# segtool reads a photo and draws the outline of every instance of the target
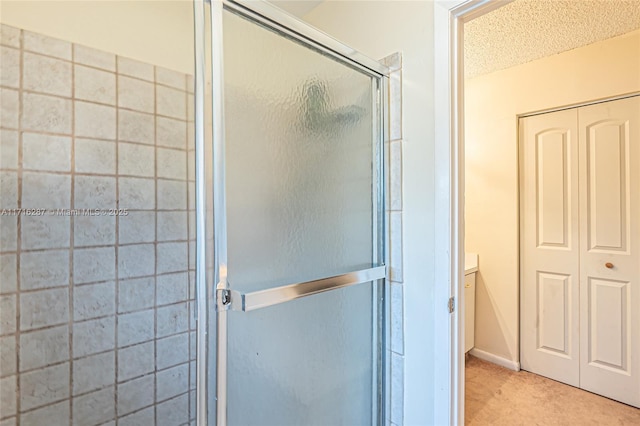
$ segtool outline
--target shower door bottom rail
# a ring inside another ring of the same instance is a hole
[[[354,285],[386,278],[387,269],[384,264],[376,267],[360,270],[315,280],[286,285],[258,291],[245,293],[236,290],[226,289],[217,289],[217,310],[230,310],[247,312],[301,298]]]

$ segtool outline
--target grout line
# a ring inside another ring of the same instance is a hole
[[[158,308],[157,304],[158,290],[158,282],[157,278],[158,270],[158,246],[157,242],[158,234],[158,148],[157,143],[158,109],[157,86],[155,83],[157,75],[157,67],[153,66],[154,79],[153,94],[154,98],[153,102],[154,106],[154,125],[153,129],[154,135],[154,189],[155,213],[154,217],[155,223],[155,230],[154,234],[155,238],[154,247],[154,293],[153,297],[154,325],[154,366],[153,393],[154,415],[154,423],[158,424],[157,400],[158,342]]]
[[[20,414],[21,410],[21,385],[20,362],[21,358],[20,353],[21,344],[20,340],[22,328],[20,323],[21,315],[21,268],[21,230],[22,224],[21,218],[19,215],[16,220],[16,296],[15,300],[16,328],[15,333],[16,367],[16,377],[15,381],[16,387],[15,397],[16,425],[20,426],[21,418]],[[18,102],[18,159],[17,182],[18,187],[17,202],[18,207],[22,208],[22,171],[23,157],[22,153],[23,139],[21,130],[23,117],[23,97],[22,93],[23,81],[23,30],[19,30],[19,43],[20,49],[19,70],[20,74],[19,79]]]
[[[114,407],[115,425],[119,423],[118,391],[119,389],[118,377],[119,367],[118,357],[119,353],[118,342],[119,306],[119,291],[120,285],[119,266],[120,245],[119,236],[120,216],[115,216],[115,223],[114,235],[115,243],[115,270],[114,295],[115,301],[114,344]],[[119,69],[117,57],[118,56],[114,55],[115,67],[115,101],[116,106],[115,131],[115,169],[116,203],[116,209],[120,210],[120,191],[119,182],[120,178],[119,171],[119,149],[120,141],[119,136],[120,116],[119,97],[119,82],[118,73]]]
[[[74,305],[73,301],[74,287],[74,268],[74,230],[75,218],[70,216],[69,224],[70,228],[69,241],[69,309],[68,315],[69,351],[69,424],[73,424],[73,411],[74,406],[73,389],[73,335]],[[75,107],[76,101],[71,101],[71,168],[70,208],[75,205],[75,183],[76,177],[74,173],[75,169],[75,130],[76,126],[75,119]],[[71,64],[71,90],[72,99],[75,98],[75,68]],[[71,52],[73,62],[74,51],[72,47]]]

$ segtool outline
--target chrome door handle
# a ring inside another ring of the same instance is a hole
[[[225,289],[217,289],[218,297],[217,310],[250,311],[301,298],[354,285],[386,278],[387,267],[382,265],[375,267],[310,281],[303,282],[246,293],[235,290]]]

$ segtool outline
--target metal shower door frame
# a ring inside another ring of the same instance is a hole
[[[373,305],[378,314],[373,316],[373,346],[377,352],[373,359],[373,371],[377,385],[372,388],[373,414],[374,423],[382,424],[385,417],[386,395],[384,387],[386,376],[384,345],[387,333],[386,314],[386,238],[385,187],[386,177],[384,144],[388,127],[387,101],[389,67],[358,52],[265,1],[213,0],[194,0],[195,82],[195,136],[196,260],[196,423],[200,426],[212,425],[227,426],[227,310],[248,311],[365,282],[372,282]],[[349,66],[373,78],[374,83],[372,105],[376,115],[372,123],[374,136],[372,155],[373,180],[372,191],[372,233],[373,247],[371,268],[245,294],[231,289],[227,280],[227,242],[225,164],[223,46],[223,10],[237,14]],[[213,254],[207,252],[206,230],[207,222],[207,198],[205,145],[206,9],[205,4],[209,4],[211,30],[210,39],[212,103],[211,107],[213,156],[212,160],[213,200]],[[215,410],[210,404],[210,371],[215,368],[216,396]],[[213,276],[207,274],[207,258],[213,255]],[[211,362],[210,346],[215,339],[215,362]],[[215,323],[215,335],[209,333]]]

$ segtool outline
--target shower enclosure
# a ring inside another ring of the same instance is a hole
[[[386,68],[264,2],[194,1],[195,71],[185,66],[178,70],[2,23],[0,87],[0,212],[0,425],[277,425],[380,424],[384,422],[385,234],[383,147],[385,130]]]

